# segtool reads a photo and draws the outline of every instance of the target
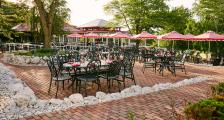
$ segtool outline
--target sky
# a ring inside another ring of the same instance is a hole
[[[112,17],[104,13],[103,6],[112,0],[66,0],[67,2],[67,6],[70,8],[71,12],[70,19],[71,17],[70,24],[78,26],[86,23],[93,20],[97,19],[101,19],[110,20]],[[168,4],[174,7],[180,6],[182,5],[187,8],[192,8],[192,4],[193,4],[195,0],[170,0],[170,2]],[[10,1],[17,1],[15,0],[7,0]]]
[[[78,26],[88,22],[92,20],[99,19],[103,19],[108,20],[112,18],[112,17],[105,14],[103,8],[103,6],[111,0],[67,0],[68,4],[69,9],[70,7],[71,13],[71,24],[76,25]],[[187,8],[192,8],[192,4],[193,4],[195,0],[171,0],[168,4],[174,7],[180,6],[182,5]]]

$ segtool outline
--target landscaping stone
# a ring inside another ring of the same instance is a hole
[[[84,100],[84,104],[86,105],[90,105],[99,103],[99,99],[98,99],[94,96],[87,96],[89,97],[85,97]]]
[[[37,64],[40,63],[40,58],[39,57],[35,57],[31,59],[31,63],[33,64]]]
[[[70,94],[69,98],[72,103],[79,103],[83,102],[84,98],[83,98],[82,94],[77,94],[79,93],[71,95]]]
[[[11,54],[7,53],[4,53],[2,60],[7,63],[15,65],[32,66],[32,65],[37,66],[45,66],[47,65],[45,60],[49,58],[45,56],[43,58],[39,57],[24,56]]]
[[[101,100],[105,99],[106,95],[106,93],[102,92],[97,92],[96,94],[96,98],[100,99]]]

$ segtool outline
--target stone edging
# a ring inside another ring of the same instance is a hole
[[[151,87],[148,87],[132,86],[123,90],[119,93],[119,92],[115,93],[107,94],[103,92],[98,92],[97,91],[96,96],[90,96],[84,97],[80,94],[75,94],[71,95],[67,98],[64,98],[64,100],[56,99],[45,100],[41,100],[36,97],[34,93],[24,82],[17,78],[16,78],[15,74],[2,64],[0,64],[0,85],[1,83],[0,89],[1,93],[0,94],[0,101],[4,101],[0,103],[0,119],[15,119],[22,118],[28,116],[35,115],[43,113],[53,112],[53,111],[66,109],[72,107],[76,107],[80,106],[91,105],[106,102],[116,100],[133,96],[142,95],[150,93],[167,89],[171,89],[200,82],[205,81],[211,79],[208,77],[198,77],[187,79],[174,83],[165,83],[157,84]]]
[[[13,64],[11,65],[26,66],[47,66],[47,64],[45,60],[45,59],[49,59],[46,56],[44,57],[28,56],[15,55],[11,53],[4,53],[3,56],[2,60],[4,63]]]

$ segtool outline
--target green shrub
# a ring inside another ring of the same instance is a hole
[[[14,55],[18,55],[31,56],[37,56],[41,57],[46,56],[50,56],[56,53],[57,51],[53,49],[49,49],[43,48],[44,49],[39,49],[26,52],[23,51],[22,53],[22,51],[14,53],[16,54]]]
[[[192,104],[191,104],[185,108],[185,113],[187,117],[187,119],[204,120],[224,120],[224,83],[220,83],[217,85],[215,85],[211,87],[213,94],[212,98],[207,99],[199,101],[198,103]]]
[[[194,104],[190,104],[185,110],[185,113],[187,117],[187,119],[204,120],[223,120],[224,118],[224,103],[223,101],[219,101],[215,99],[206,99]]]
[[[224,96],[224,82],[220,83],[217,85],[211,87],[213,95],[219,95]]]

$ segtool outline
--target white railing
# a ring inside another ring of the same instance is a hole
[[[11,52],[21,50],[25,50],[30,51],[30,50],[43,48],[43,45],[36,44],[24,43],[5,43],[4,46],[5,46],[5,50]]]

